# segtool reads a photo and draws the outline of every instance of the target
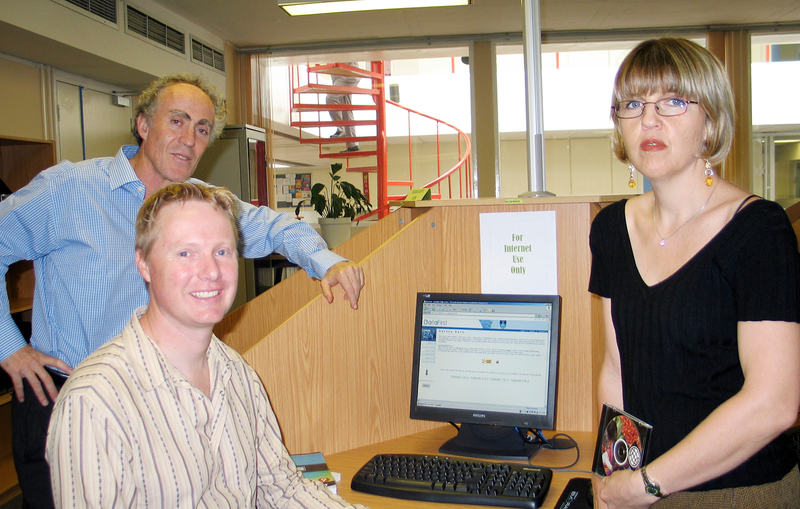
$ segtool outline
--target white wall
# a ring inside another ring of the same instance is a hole
[[[160,76],[176,72],[191,72],[203,74],[221,91],[225,91],[225,76],[207,66],[193,63],[188,55],[181,55],[126,33],[124,20],[125,4],[120,2],[119,28],[108,26],[90,17],[51,0],[30,0],[20,1],[0,0],[0,21],[69,46],[153,76]],[[224,50],[224,39],[190,22],[170,11],[148,0],[130,1],[131,6],[176,28],[186,32],[187,36],[191,35],[220,50]],[[105,80],[113,83],[112,79]]]
[[[642,192],[643,180],[640,174],[636,175],[638,184],[636,188],[628,188],[629,174],[627,166],[619,162],[613,155],[609,137],[592,138],[552,139],[545,140],[545,176],[546,190],[558,196],[584,196],[637,194]],[[528,190],[527,143],[523,140],[506,140],[500,142],[501,178],[501,197],[505,198],[516,197]]]

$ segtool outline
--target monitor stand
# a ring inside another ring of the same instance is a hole
[[[447,441],[440,447],[439,452],[443,454],[490,459],[497,461],[526,461],[537,453],[542,444],[526,442],[513,427],[461,423],[457,436]]]

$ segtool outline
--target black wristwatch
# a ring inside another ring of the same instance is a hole
[[[665,496],[661,491],[659,484],[652,480],[648,475],[644,466],[640,470],[646,493],[650,495],[655,496],[659,498],[664,498]]]

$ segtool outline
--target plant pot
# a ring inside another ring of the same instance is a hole
[[[342,218],[320,218],[319,223],[322,237],[324,238],[329,248],[333,248],[341,244],[350,238],[352,229],[352,220],[348,217]]]

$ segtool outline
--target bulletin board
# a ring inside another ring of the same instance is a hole
[[[311,194],[311,173],[285,173],[275,175],[276,191],[276,207],[281,208],[296,207],[298,203],[303,200],[310,200]]]

